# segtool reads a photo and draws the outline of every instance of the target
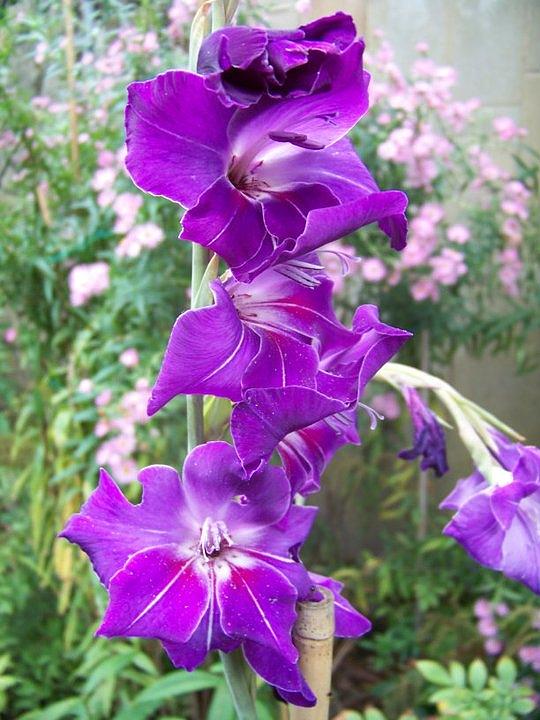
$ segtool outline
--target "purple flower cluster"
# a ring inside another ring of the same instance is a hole
[[[540,530],[540,450],[535,447],[512,443],[501,433],[490,430],[497,449],[492,451],[502,470],[500,482],[490,483],[478,469],[469,477],[459,481],[453,491],[441,504],[440,508],[454,511],[455,515],[443,531],[458,541],[476,561],[526,585],[536,593],[540,595],[540,545],[538,541]]]
[[[172,70],[151,80],[130,84],[126,118],[128,170],[138,187],[184,206],[182,238],[201,244],[221,257],[231,269],[210,284],[214,303],[183,313],[174,325],[147,409],[152,415],[178,394],[214,395],[233,401],[230,429],[233,444],[211,441],[194,449],[186,459],[181,480],[173,468],[155,465],[139,472],[143,495],[140,505],[130,505],[106,471],[81,512],[70,520],[62,535],[84,548],[110,598],[98,635],[159,638],[175,666],[193,670],[211,650],[229,651],[241,647],[247,662],[289,702],[310,706],[316,701],[299,672],[292,636],[297,601],[321,599],[316,585],[327,587],[335,597],[337,635],[360,636],[370,628],[370,623],[341,597],[339,582],[308,573],[297,555],[314,519],[316,509],[293,504],[294,497],[317,491],[325,466],[344,443],[359,443],[355,416],[368,381],[399,350],[410,334],[381,322],[376,306],[359,306],[348,328],[339,321],[332,308],[332,284],[317,253],[318,248],[368,223],[377,222],[397,250],[405,246],[407,197],[399,191],[381,191],[345,136],[368,108],[368,77],[362,66],[363,50],[350,17],[339,13],[286,33],[243,27],[224,28],[205,39],[199,58],[198,73]],[[276,450],[283,467],[268,464]]]

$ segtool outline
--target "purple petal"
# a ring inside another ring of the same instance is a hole
[[[219,609],[215,595],[215,578],[211,578],[209,606],[195,631],[187,643],[179,643],[163,642],[164,648],[174,666],[183,668],[190,671],[194,669],[203,662],[210,651],[219,650],[229,652],[240,646],[240,640],[230,638],[224,633],[220,622]]]
[[[258,352],[259,340],[256,334],[240,321],[235,307],[221,283],[217,280],[211,286],[215,299],[215,306],[188,311],[178,318],[173,328],[158,377],[154,386],[147,411],[151,416],[177,394],[211,394],[236,400],[241,398],[241,379],[247,367]]]
[[[234,449],[227,442],[215,441],[193,449],[186,459],[183,471],[183,483],[188,505],[193,515],[202,524],[206,517],[225,522],[235,543],[249,542],[254,527],[259,529],[277,522],[286,514],[290,504],[290,486],[282,469],[271,466],[265,467],[251,478],[247,479]]]
[[[252,669],[266,682],[275,687],[280,695],[289,702],[305,707],[313,707],[316,703],[316,698],[304,680],[298,668],[298,664],[287,661],[281,654],[257,643],[246,641],[243,645],[244,656]]]
[[[297,181],[287,186],[279,177],[274,177],[274,184],[271,191],[264,197],[262,202],[264,222],[269,233],[280,240],[297,237],[305,230],[307,214],[314,209],[338,205],[338,199],[328,187],[320,183],[298,182],[303,179],[297,165]],[[264,180],[264,173],[260,172],[259,177]]]
[[[181,556],[177,545],[172,544],[142,551],[132,556],[123,568],[111,580],[109,586],[109,603],[102,623],[96,634],[106,636],[148,637],[175,642],[186,642],[196,629],[207,609],[209,600],[209,580],[208,571],[201,562],[194,557]]]
[[[457,540],[475,561],[494,569],[499,569],[502,557],[502,545],[504,538],[504,531],[494,516],[488,489],[478,493],[463,504],[454,517],[444,528],[443,533]]]
[[[257,147],[259,153],[253,157],[268,160],[268,152],[274,152],[275,148],[268,134],[282,132],[304,136],[320,147],[330,145],[344,136],[368,109],[367,87],[369,78],[362,70],[362,57],[364,46],[362,42],[356,42],[340,55],[329,55],[324,63],[332,83],[331,90],[327,87],[308,95],[277,100],[263,99],[249,108],[237,111],[229,126],[229,136],[232,143],[234,155],[238,157],[253,153],[252,148]]]
[[[291,485],[293,493],[305,495],[316,492],[320,489],[320,479],[325,469],[337,450],[348,443],[361,444],[356,427],[356,415],[354,411],[341,413],[339,419],[343,418],[344,422],[338,422],[332,425],[323,420],[289,434],[279,444],[277,449],[283,462],[284,468]]]
[[[532,490],[520,501],[512,522],[507,531],[503,546],[503,555],[501,565],[502,572],[509,577],[523,583],[537,594],[540,594],[540,489],[534,489],[532,485],[528,490]]]
[[[345,50],[356,39],[356,28],[353,20],[351,16],[340,11],[331,15],[319,18],[307,24],[300,27],[308,41],[333,44],[340,50]]]
[[[258,332],[260,339],[260,349],[242,378],[242,385],[244,389],[263,387],[275,387],[279,388],[291,385],[295,385],[315,388],[318,365],[318,355],[311,346],[280,333],[267,332]]]
[[[335,635],[338,637],[359,637],[370,631],[372,626],[370,621],[353,607],[340,593],[343,588],[343,584],[331,578],[323,576],[313,573],[309,573],[314,584],[322,586],[330,590],[334,596],[335,620]]]
[[[152,194],[166,197],[187,207],[192,206],[204,190],[226,171],[228,159],[227,124],[233,112],[225,108],[214,93],[204,87],[203,77],[183,71],[169,71],[149,81],[132,83],[128,89],[128,104],[126,110],[127,155],[126,166],[133,180],[141,189]]]
[[[60,534],[71,542],[78,544],[89,557],[102,583],[107,586],[112,576],[123,567],[130,556],[140,551],[169,543],[181,541],[190,523],[184,510],[186,502],[177,472],[172,468],[165,466],[151,466],[140,471],[138,479],[143,486],[143,497],[140,505],[131,505],[105,470],[101,470],[99,484],[81,509],[80,513],[73,516]]]
[[[291,432],[314,423],[328,416],[347,409],[346,405],[338,400],[334,400],[312,389],[297,387],[266,389],[252,389],[246,392],[243,401],[234,407],[231,417],[231,432],[236,450],[245,468],[252,471],[269,458],[280,441]]]
[[[217,597],[221,613],[222,627],[228,635],[255,641],[282,654],[287,661],[295,663],[298,654],[291,640],[291,630],[296,618],[295,606],[297,591],[281,572],[261,561],[238,553],[227,566],[216,570]]]
[[[251,263],[261,252],[265,258],[274,251],[274,244],[264,225],[260,203],[237,190],[226,177],[222,176],[217,179],[199,198],[197,203],[182,218],[183,229],[180,238],[198,243],[217,253],[233,269],[240,267],[249,259]]]
[[[489,487],[488,483],[480,472],[476,471],[470,476],[464,479],[458,481],[453,491],[440,503],[439,508],[446,510],[459,510],[462,505],[482,490]]]

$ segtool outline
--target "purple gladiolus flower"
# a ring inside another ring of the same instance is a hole
[[[100,483],[78,514],[72,517],[61,535],[79,545],[89,555],[96,573],[109,592],[109,603],[97,635],[159,638],[175,666],[190,670],[201,664],[209,651],[219,649],[228,652],[241,646],[248,663],[285,698],[298,704],[313,705],[316,700],[297,669],[298,654],[291,637],[297,599],[306,599],[314,593],[314,583],[298,558],[298,550],[308,533],[317,509],[290,505],[291,488],[282,469],[268,466],[248,480],[232,447],[225,442],[214,442],[195,448],[185,461],[182,481],[174,469],[166,466],[150,466],[139,473],[144,495],[139,505],[130,504],[107,473],[101,470]],[[339,609],[343,633],[360,634],[369,630],[369,622],[353,610]]]
[[[309,24],[290,31],[261,29],[243,26],[227,27],[214,32],[204,40],[198,58],[198,72],[206,77],[205,82],[207,87],[217,92],[225,105],[236,105],[248,106],[258,101],[265,94],[275,97],[297,96],[310,93],[326,78],[320,74],[326,54],[337,54],[347,49],[356,38],[356,30],[352,18],[341,11],[331,16],[320,18]]]
[[[335,451],[345,442],[359,442],[353,422],[354,412],[369,380],[400,348],[411,334],[380,322],[376,308],[368,304],[358,309],[353,320],[353,328],[345,338],[337,337],[323,348],[315,388],[293,385],[280,388],[252,388],[244,392],[243,400],[234,407],[231,417],[231,432],[236,449],[247,473],[255,472],[272,454],[277,447],[295,492],[312,492],[317,489],[320,475]],[[322,421],[334,433],[321,433]],[[300,462],[305,470],[300,471]]]
[[[363,42],[353,42],[344,52],[325,55],[321,68],[327,81],[308,95],[275,99],[265,96],[249,108],[225,107],[216,93],[206,87],[204,77],[184,71],[170,71],[151,80],[131,84],[128,89],[129,100],[126,110],[127,148],[126,166],[136,184],[147,192],[166,197],[189,209],[183,218],[182,238],[205,246],[226,260],[237,280],[248,281],[270,265],[302,255],[367,224],[377,221],[397,250],[405,246],[407,197],[400,191],[381,191],[345,136],[368,108],[367,76],[362,69]]]
[[[212,394],[239,402],[245,389],[253,387],[281,387],[287,385],[315,387],[319,364],[317,348],[333,339],[348,338],[351,334],[338,321],[332,308],[332,283],[309,258],[267,269],[250,284],[240,283],[231,277],[225,281],[216,280],[211,285],[215,300],[214,306],[184,312],[175,323],[149,405],[149,413],[153,414],[177,394]],[[292,279],[289,275],[302,278],[306,286]]]
[[[492,453],[506,473],[501,472],[502,479],[491,485],[479,471],[458,482],[455,489],[441,504],[441,508],[455,511],[455,515],[445,528],[444,533],[456,539],[476,561],[526,585],[536,593],[540,595],[540,449],[512,442],[498,432],[491,431],[498,449]]]
[[[429,408],[417,390],[411,387],[403,387],[403,394],[407,404],[411,419],[414,433],[414,443],[411,449],[401,451],[398,456],[403,459],[410,461],[422,455],[421,469],[426,470],[431,467],[439,478],[449,470],[446,455],[446,443],[444,431],[436,416]]]

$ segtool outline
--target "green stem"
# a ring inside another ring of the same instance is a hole
[[[256,720],[257,716],[252,691],[252,677],[250,672],[247,667],[241,649],[228,653],[220,652],[221,659],[223,664],[226,679],[232,698],[238,720]]]
[[[240,649],[228,654],[220,652],[226,680],[232,697],[238,720],[258,720],[252,690],[252,676]],[[208,268],[210,277],[214,269],[217,275],[217,263],[210,260],[208,250],[193,242],[192,249],[191,309],[204,306],[207,294],[202,286],[207,284],[209,278],[204,276]],[[188,452],[204,442],[204,397],[200,395],[188,395],[186,399],[187,409]],[[201,42],[208,29],[208,5],[204,2],[194,20],[190,39],[189,68],[192,72],[196,71],[197,58]],[[215,30],[226,21],[223,0],[214,0],[212,11],[212,30]]]

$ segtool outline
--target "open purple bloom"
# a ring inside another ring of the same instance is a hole
[[[243,26],[227,27],[218,30],[210,35],[203,41],[198,58],[198,72],[205,76],[206,86],[217,92],[225,105],[235,104],[245,106],[255,103],[265,94],[275,97],[296,96],[312,92],[317,85],[325,81],[325,76],[321,72],[326,54],[337,54],[347,49],[356,38],[356,30],[352,18],[341,11],[331,16],[320,18],[309,24],[290,31],[263,29]]]
[[[317,348],[333,339],[351,335],[338,321],[332,308],[332,282],[308,259],[267,269],[250,284],[241,283],[232,278],[223,282],[216,280],[211,285],[215,300],[214,306],[187,311],[179,317],[174,325],[161,368],[149,404],[149,413],[153,414],[177,394],[210,394],[239,401],[247,387],[280,387],[288,385],[315,387],[319,363]],[[301,272],[308,286],[289,278]]]
[[[338,336],[323,349],[315,388],[293,385],[280,388],[253,388],[246,391],[241,402],[234,407],[231,417],[231,432],[236,450],[247,472],[254,472],[278,449],[295,492],[313,492],[318,486],[320,474],[336,450],[346,442],[358,442],[353,419],[358,402],[369,380],[399,349],[411,335],[407,332],[382,323],[374,306],[367,305],[359,307],[353,322],[353,330],[348,332],[345,340]],[[322,432],[323,422],[329,430]]]
[[[474,472],[471,476],[458,482],[455,489],[441,504],[441,508],[455,511],[455,515],[445,528],[444,533],[456,539],[476,561],[526,585],[536,593],[540,595],[540,450],[535,447],[512,443],[499,433],[492,432],[498,449],[493,454],[508,475],[495,484],[490,484],[479,471]]]
[[[236,278],[246,282],[270,265],[302,255],[367,224],[377,222],[398,250],[405,246],[406,224],[404,213],[408,199],[399,191],[381,192],[345,136],[368,108],[367,76],[362,69],[363,43],[353,42],[344,52],[325,55],[323,63],[326,82],[306,96],[273,99],[266,96],[248,108],[226,107],[215,92],[207,88],[203,77],[185,71],[170,71],[151,80],[130,84],[126,112],[127,152],[126,165],[135,183],[147,192],[169,198],[188,209],[183,218],[182,238],[198,243],[215,252],[227,262]]]
[[[89,556],[98,576],[109,592],[109,602],[98,635],[159,638],[175,666],[192,669],[201,664],[210,650],[230,651],[241,646],[250,665],[286,697],[289,692],[298,704],[312,705],[315,699],[297,669],[297,651],[291,640],[291,630],[296,617],[295,602],[312,594],[313,582],[298,558],[298,550],[309,531],[317,509],[290,505],[290,485],[281,469],[268,466],[248,480],[231,445],[216,441],[194,449],[186,460],[181,481],[175,470],[166,466],[150,466],[139,473],[144,495],[139,505],[130,504],[107,473],[101,470],[100,483],[78,514],[71,518],[61,535],[82,548]],[[359,620],[353,615],[350,620],[353,633]],[[268,658],[274,662],[267,668]]]
[[[421,469],[426,470],[431,467],[440,478],[449,470],[446,455],[446,443],[444,431],[436,416],[429,408],[417,390],[411,387],[404,387],[403,392],[411,418],[414,435],[414,443],[411,449],[400,451],[399,457],[406,460],[412,460],[422,455]]]

